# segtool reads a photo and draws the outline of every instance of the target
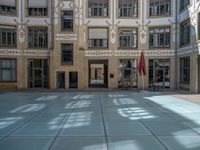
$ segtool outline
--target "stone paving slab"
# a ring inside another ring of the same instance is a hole
[[[139,150],[199,150],[200,148],[200,105],[194,103],[173,95],[160,92],[151,92],[147,91],[137,92],[102,92],[83,92],[61,93],[42,92],[42,93],[33,92],[33,93],[9,92],[0,94],[0,149],[5,150],[63,150]]]

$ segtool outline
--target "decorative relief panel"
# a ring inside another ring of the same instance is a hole
[[[85,56],[92,56],[97,57],[108,56],[112,57],[110,56],[117,56],[115,57],[121,56],[125,56],[129,57],[131,56],[135,56],[139,57],[141,55],[141,51],[137,50],[138,51],[134,50],[113,50],[115,51],[111,50],[89,50],[85,51]],[[173,50],[148,50],[144,51],[145,56],[175,56],[175,51]]]
[[[184,55],[197,52],[200,53],[200,44],[197,45],[196,43],[195,45],[193,45],[186,47],[178,49],[177,54],[180,55]]]
[[[56,34],[56,35],[55,39],[58,40],[64,40],[77,41],[79,38],[80,37],[76,34]]]
[[[26,50],[10,49],[1,49],[0,52],[0,56],[50,56],[50,53],[52,53],[48,50]]]

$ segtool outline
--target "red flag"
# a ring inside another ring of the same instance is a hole
[[[145,62],[144,53],[142,50],[139,63],[138,68],[139,74],[141,77],[142,73],[143,71],[143,75],[146,75],[146,67]]]

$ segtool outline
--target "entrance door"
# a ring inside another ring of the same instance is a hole
[[[155,85],[163,88],[170,88],[170,72],[169,74],[170,61],[168,60],[149,60],[149,86],[151,87]]]
[[[129,60],[123,59],[125,60],[119,60],[119,64],[118,67],[119,65],[118,76],[118,87],[121,88],[137,88],[137,81],[138,83],[137,76],[137,60]]]
[[[28,62],[28,87],[31,88],[48,88],[49,86],[49,67],[48,60],[46,59],[29,59]]]
[[[64,89],[65,87],[65,72],[57,72],[57,89]]]
[[[92,87],[107,87],[108,85],[108,61],[106,60],[89,60],[89,86]]]
[[[69,72],[69,88],[78,88],[78,72]]]

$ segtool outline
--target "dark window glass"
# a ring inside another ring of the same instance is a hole
[[[119,10],[119,14],[117,14],[121,17],[133,17],[133,16],[137,17],[138,15],[138,0],[119,0],[118,4]]]
[[[180,46],[186,45],[190,43],[190,21],[188,20],[186,21],[182,23],[181,22],[180,29]]]
[[[14,59],[0,59],[0,82],[9,82],[16,81],[16,60]]]
[[[12,28],[13,29],[9,28],[11,29],[7,28],[1,28],[0,26],[0,47],[7,47],[9,48],[16,47],[16,29]]]
[[[73,11],[63,11],[62,14],[62,18],[61,23],[62,21],[61,25],[62,23],[62,31],[72,32],[73,30]]]
[[[188,57],[184,57],[186,58],[181,58],[180,61],[180,82],[183,83],[189,84],[190,82],[190,58]]]
[[[108,16],[108,8],[109,4],[108,0],[88,0],[88,16]]]
[[[150,12],[150,16],[167,16],[171,14],[171,0],[150,0],[150,8],[149,6],[150,10],[149,10]]]
[[[119,47],[122,48],[137,48],[137,29],[119,29]]]
[[[47,27],[29,27],[28,31],[29,33],[28,32],[29,38],[29,48],[48,48],[48,31]]]
[[[180,3],[180,10],[181,10],[185,9],[189,4],[190,6],[190,0],[181,0]]]
[[[61,58],[62,64],[66,64],[71,65],[73,64],[73,44],[62,44],[61,46],[62,54]]]
[[[149,41],[149,46],[152,48],[166,48],[170,47],[170,29],[169,27],[165,27],[163,28],[150,28]]]

